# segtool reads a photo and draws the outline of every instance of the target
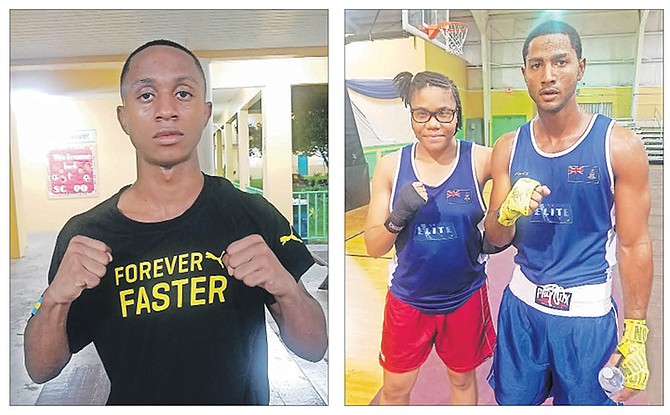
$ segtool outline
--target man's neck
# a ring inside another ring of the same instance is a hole
[[[143,222],[157,222],[172,219],[182,214],[194,203],[201,191],[204,184],[204,177],[197,164],[186,165],[181,164],[169,168],[154,166],[138,166],[138,178],[134,184],[121,195],[118,206],[122,213],[132,219]]]
[[[585,132],[589,125],[592,114],[584,113],[577,105],[569,107],[566,107],[557,112],[538,112],[538,117],[534,124],[533,132],[537,143],[543,151],[551,153],[563,151],[573,145]]]

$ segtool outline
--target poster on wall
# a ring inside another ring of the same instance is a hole
[[[69,146],[65,142],[62,148],[54,148],[47,153],[48,193],[49,198],[80,197],[93,196],[97,195],[95,163],[95,155],[94,132],[84,135],[89,137],[89,144],[84,144],[80,133],[75,140],[69,141],[70,145],[76,143],[81,145]]]

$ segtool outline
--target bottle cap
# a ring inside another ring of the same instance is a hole
[[[602,374],[605,378],[610,379],[614,376],[614,372],[611,367],[607,366],[602,369]]]

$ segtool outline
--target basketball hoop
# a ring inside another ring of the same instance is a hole
[[[464,42],[468,31],[468,25],[461,22],[443,22],[436,25],[429,25],[427,29],[428,35],[430,39],[434,39],[438,33],[442,33],[445,40],[446,50],[453,54],[462,55]]]

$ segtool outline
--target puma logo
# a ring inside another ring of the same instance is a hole
[[[219,263],[224,270],[225,268],[222,259],[225,253],[225,249],[224,251],[222,251],[219,257],[209,252],[206,252],[205,254],[205,258],[213,260]]]
[[[291,232],[289,235],[283,236],[280,237],[280,242],[282,245],[282,246],[289,241],[292,240],[299,241],[297,242],[303,243],[303,241],[293,233],[293,229],[294,228],[290,227]]]

